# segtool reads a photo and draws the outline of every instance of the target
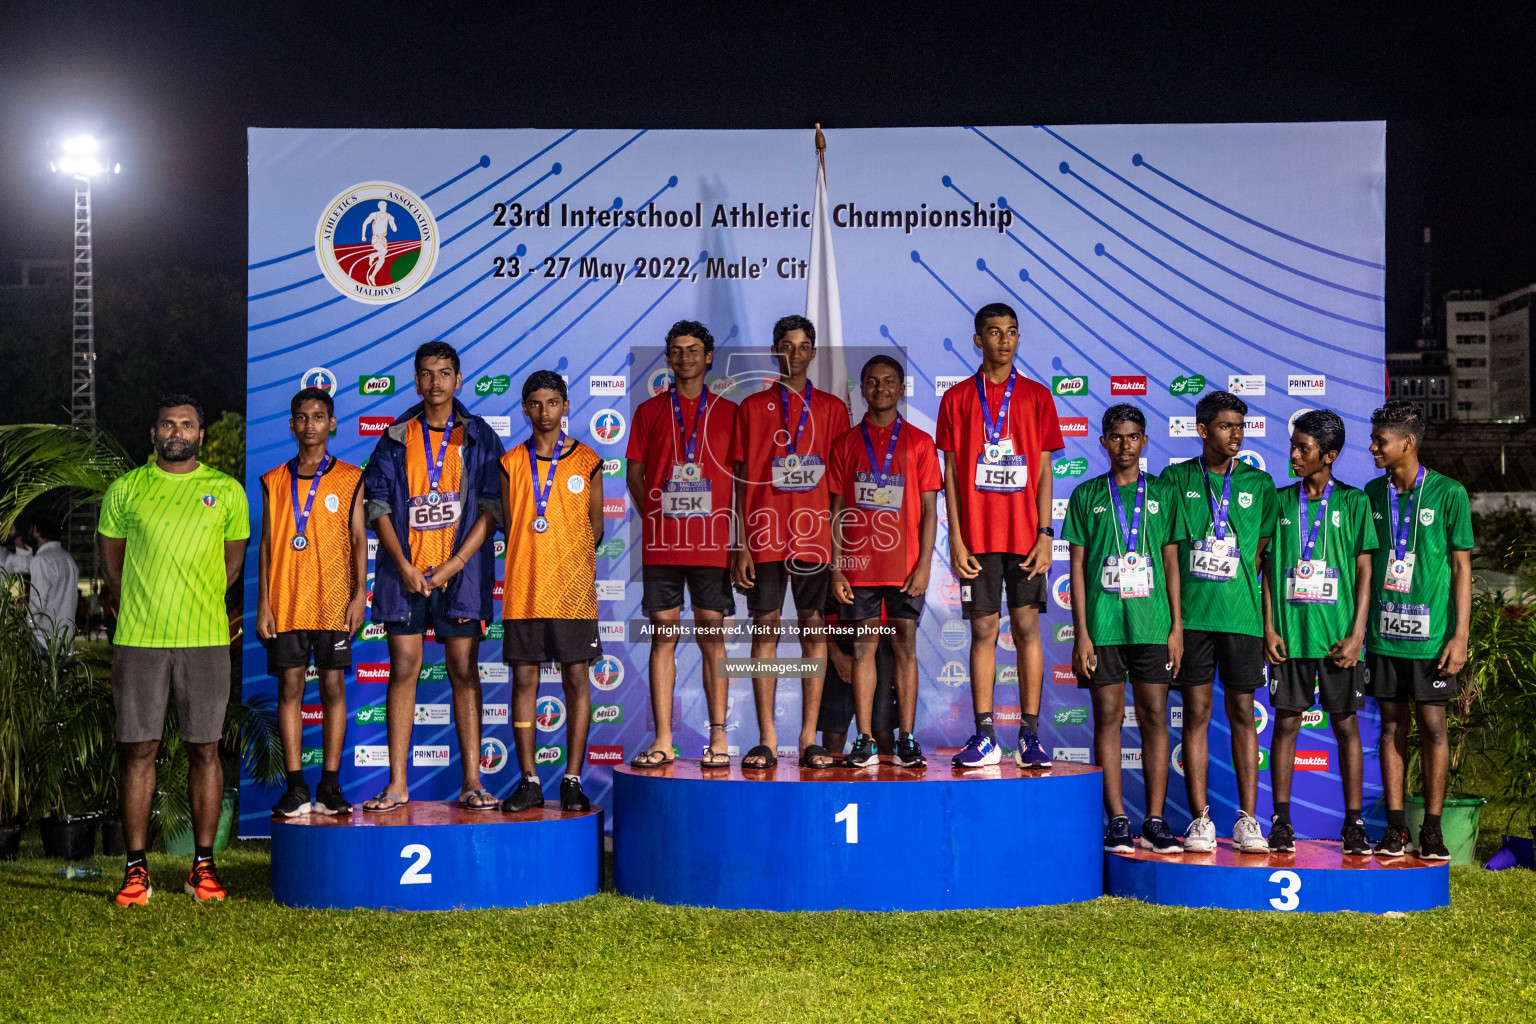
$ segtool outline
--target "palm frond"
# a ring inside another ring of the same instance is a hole
[[[98,500],[113,480],[135,467],[136,463],[112,436],[103,431],[67,425],[43,424],[0,425],[0,480],[6,483],[0,490],[0,531],[8,532],[18,516],[35,499],[50,492],[63,490],[68,494],[70,508]]]

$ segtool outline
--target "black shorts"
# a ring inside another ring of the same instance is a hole
[[[690,604],[693,609],[721,612],[727,616],[734,615],[735,605],[729,571],[726,567],[671,565],[644,565],[642,569],[643,592],[642,610],[649,613],[682,607],[686,583]]]
[[[384,622],[386,634],[392,636],[405,636],[424,635],[429,626],[433,629],[437,641],[453,638],[472,637],[478,639],[484,635],[484,623],[476,619],[461,619],[445,615],[448,600],[446,589],[436,589],[428,596],[412,593],[406,595],[409,607],[408,616],[405,622]]]
[[[959,581],[963,618],[968,619],[1000,614],[1002,592],[1006,587],[1006,600],[1009,610],[1033,606],[1044,611],[1049,591],[1049,571],[1032,578],[1019,565],[1027,555],[995,552],[973,555],[982,568],[974,579]]]
[[[1455,675],[1445,675],[1438,670],[1438,657],[1415,659],[1368,654],[1366,660],[1365,693],[1379,702],[1417,703],[1442,706],[1458,695],[1458,684]]]
[[[280,632],[270,641],[264,640],[269,674],[278,675],[281,669],[307,667],[312,656],[316,671],[350,668],[352,658],[352,634],[344,630],[295,630]]]
[[[745,589],[737,588],[746,598],[748,610],[755,615],[783,610],[787,589],[792,593],[797,613],[802,615],[813,612],[824,613],[830,608],[831,578],[829,565],[792,559],[787,561],[755,562],[755,586]]]
[[[1095,646],[1096,666],[1090,677],[1078,676],[1078,686],[1083,689],[1109,685],[1124,685],[1127,681],[1168,685],[1172,682],[1171,663],[1167,644],[1127,644],[1119,645]]]
[[[1196,686],[1212,684],[1218,671],[1225,689],[1240,692],[1251,692],[1265,686],[1262,638],[1243,634],[1187,629],[1183,631],[1184,649],[1180,673],[1174,681],[1177,686]]]
[[[916,621],[921,618],[925,602],[925,594],[909,595],[897,586],[852,586],[854,600],[852,604],[836,606],[836,613],[840,622],[853,622],[880,618],[883,607],[887,619],[904,619]]]
[[[503,659],[508,664],[519,661],[572,663],[593,660],[601,656],[598,620],[542,618],[504,620]]]
[[[883,638],[876,649],[876,680],[871,727],[874,732],[893,731],[899,727],[899,712],[894,681],[895,669],[894,651],[889,638]],[[856,710],[851,682],[843,679],[829,659],[823,686],[821,703],[817,723],[817,732],[848,732],[855,718]],[[848,651],[851,655],[852,644],[848,644]]]
[[[1295,712],[1308,711],[1316,702],[1331,715],[1351,715],[1364,707],[1365,673],[1364,662],[1349,668],[1340,668],[1326,658],[1290,658],[1281,664],[1270,668],[1269,699],[1273,709]]]

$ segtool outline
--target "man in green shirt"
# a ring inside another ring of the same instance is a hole
[[[1180,854],[1183,849],[1162,816],[1170,764],[1166,706],[1168,690],[1183,654],[1175,503],[1161,481],[1140,471],[1140,457],[1147,443],[1144,414],[1134,406],[1121,404],[1110,408],[1103,414],[1101,444],[1109,455],[1110,472],[1076,487],[1069,502],[1062,535],[1070,544],[1071,605],[1074,623],[1073,667],[1080,687],[1091,690],[1095,755],[1103,773],[1104,803],[1110,818],[1104,841],[1106,851],[1130,853],[1136,849],[1122,797],[1121,734],[1125,708],[1125,683],[1131,682],[1142,748],[1147,813],[1141,829],[1143,845],[1160,854]]]
[[[1185,658],[1174,681],[1183,691],[1182,745],[1187,795],[1193,818],[1184,845],[1186,852],[1211,852],[1217,837],[1208,809],[1208,733],[1214,680],[1219,668],[1230,732],[1240,811],[1232,832],[1234,850],[1245,853],[1265,853],[1269,849],[1256,818],[1259,752],[1252,693],[1265,684],[1259,568],[1276,520],[1275,487],[1268,474],[1237,459],[1245,436],[1246,403],[1227,391],[1216,391],[1202,397],[1196,405],[1196,424],[1203,448],[1198,458],[1170,466],[1161,476],[1178,508]]]
[[[1344,799],[1343,854],[1363,857],[1370,853],[1362,810],[1362,750],[1356,714],[1364,705],[1364,666],[1361,659],[1369,613],[1372,552],[1379,547],[1365,492],[1333,479],[1331,468],[1346,442],[1343,419],[1329,410],[1309,410],[1295,419],[1291,441],[1289,465],[1300,481],[1278,492],[1279,515],[1273,544],[1267,551],[1263,597],[1265,658],[1271,666],[1269,696],[1276,714],[1271,766],[1274,812],[1268,844],[1272,852],[1294,852],[1295,835],[1289,814],[1296,745],[1303,713],[1313,708],[1315,691],[1336,737]]]
[[[1410,847],[1404,808],[1404,778],[1410,702],[1419,728],[1426,813],[1418,835],[1418,856],[1423,859],[1449,860],[1440,821],[1445,793],[1448,756],[1445,719],[1447,702],[1458,694],[1457,676],[1467,661],[1471,599],[1470,550],[1474,543],[1467,492],[1460,483],[1422,466],[1417,456],[1424,426],[1416,403],[1394,399],[1373,413],[1370,449],[1377,467],[1387,471],[1365,486],[1382,555],[1375,562],[1372,575],[1373,610],[1367,640],[1367,694],[1377,700],[1382,714],[1381,764],[1388,823],[1383,839],[1374,847],[1377,857],[1398,858]]]
[[[223,779],[218,750],[230,688],[230,632],[224,597],[242,566],[249,530],[248,506],[240,483],[196,461],[203,438],[203,409],[194,397],[174,393],[160,400],[151,437],[157,457],[113,482],[104,496],[99,526],[107,587],[120,597],[112,677],[122,771],[122,819],[127,849],[127,871],[116,901],[122,906],[143,905],[152,893],[145,855],[151,802],[155,787],[155,762],[169,699],[175,698],[180,736],[190,756],[189,787],[195,854],[185,890],[199,900],[221,900],[227,895],[213,867],[212,847],[222,803]]]

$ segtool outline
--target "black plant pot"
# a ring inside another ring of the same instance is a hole
[[[19,822],[0,823],[0,861],[11,861],[17,858],[22,832],[25,824]]]
[[[101,817],[100,823],[102,855],[111,856],[124,856],[126,852],[124,833],[121,820],[116,814]]]
[[[45,857],[69,860],[84,860],[94,855],[97,821],[94,815],[44,819],[39,822]]]

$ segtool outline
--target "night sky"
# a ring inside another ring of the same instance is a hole
[[[1536,281],[1535,72],[1526,30],[1465,15],[1452,24],[1407,17],[1412,8],[1367,4],[1307,16],[1294,6],[1208,18],[1189,6],[1072,15],[1057,5],[1009,4],[990,9],[930,3],[903,17],[895,5],[829,16],[830,5],[747,14],[701,5],[602,12],[594,5],[481,4],[459,16],[447,5],[329,5],[247,4],[225,15],[170,4],[9,4],[0,25],[0,284],[15,280],[15,258],[69,256],[70,185],[46,170],[52,142],[71,131],[90,129],[108,141],[125,174],[101,189],[96,205],[98,270],[107,273],[187,265],[240,276],[245,262],[245,127],[678,127],[785,128],[971,124],[1388,119],[1388,346],[1409,345],[1419,330],[1422,226],[1434,227],[1434,288],[1483,287],[1490,295]]]

